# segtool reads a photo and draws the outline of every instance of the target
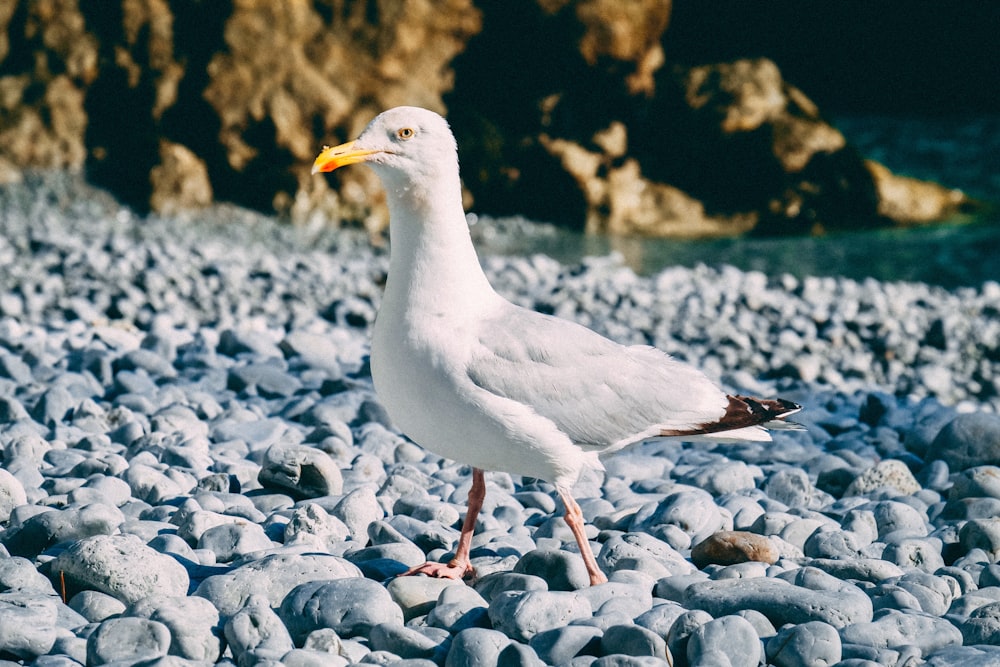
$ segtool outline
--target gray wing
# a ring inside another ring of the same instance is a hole
[[[528,406],[550,420],[580,446],[602,450],[618,448],[642,438],[656,435],[663,431],[686,431],[717,420],[725,414],[728,400],[725,394],[699,371],[650,346],[621,346],[578,324],[513,306],[500,316],[483,323],[467,369],[470,379],[484,390]]]

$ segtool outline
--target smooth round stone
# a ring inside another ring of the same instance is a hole
[[[811,534],[802,546],[802,553],[811,558],[851,558],[856,557],[861,549],[863,541],[855,534],[846,530],[827,530],[821,529]]]
[[[563,626],[576,619],[589,618],[593,612],[589,601],[579,593],[556,591],[508,591],[493,598],[489,607],[489,617],[493,627],[516,641],[528,642],[537,634],[546,630]]]
[[[558,549],[535,549],[523,555],[514,567],[513,572],[538,576],[547,582],[549,590],[558,591],[571,591],[586,588],[590,584],[588,575],[582,559],[578,553],[572,553]]]
[[[16,507],[27,503],[27,498],[24,486],[15,476],[5,469],[0,468],[0,524],[6,522],[10,517],[11,511]]]
[[[960,626],[964,644],[969,645],[987,645],[1000,646],[1000,602],[992,602],[975,609]]]
[[[774,626],[768,618],[756,610],[740,610],[736,615],[743,617],[752,625],[760,638],[764,639],[772,637],[776,634],[776,630]]]
[[[597,555],[598,566],[605,572],[611,573],[621,569],[638,571],[657,579],[672,575],[693,573],[697,568],[668,544],[645,533],[630,533],[613,536],[605,542]]]
[[[662,637],[666,637],[671,627],[678,617],[686,611],[680,604],[672,602],[657,604],[650,609],[634,619],[636,625],[643,627],[653,632]]]
[[[511,642],[510,638],[500,631],[483,628],[468,628],[455,635],[448,652],[445,662],[445,667],[477,667],[497,664],[500,654]]]
[[[1000,467],[993,465],[978,466],[964,470],[952,476],[952,484],[947,496],[952,499],[979,497],[986,497],[1000,499]]]
[[[664,638],[649,630],[638,625],[626,624],[628,625],[614,625],[605,630],[600,643],[603,654],[621,654],[633,656],[651,656],[660,657],[666,655],[666,643]]]
[[[228,385],[231,390],[238,392],[251,392],[266,398],[283,398],[291,396],[301,388],[302,384],[300,380],[275,364],[269,363],[251,363],[230,369]]]
[[[976,646],[949,646],[935,651],[927,656],[924,664],[928,667],[986,667],[1000,664],[1000,647],[984,645]]]
[[[132,491],[133,496],[152,505],[158,505],[182,495],[186,490],[177,481],[153,466],[133,461],[123,474],[123,478],[128,484]]]
[[[586,597],[595,611],[605,609],[609,611],[614,607],[619,610],[636,611],[629,616],[632,618],[650,609],[653,601],[652,590],[655,582],[643,580],[634,583],[626,581],[619,581],[613,580],[605,583],[587,587],[580,590],[580,594]],[[614,606],[619,602],[621,606]]]
[[[404,659],[431,659],[442,647],[444,643],[450,636],[447,631],[429,627],[413,628],[391,623],[382,623],[372,627],[368,635],[369,645],[373,651],[386,650]]]
[[[161,623],[170,630],[170,655],[192,660],[215,662],[222,653],[220,618],[219,613],[209,601],[203,598],[191,596],[189,597],[149,597],[132,604],[125,613],[126,616],[146,618]]]
[[[249,598],[244,606],[229,618],[224,625],[224,636],[238,665],[253,664],[260,664],[260,660],[278,660],[285,654],[295,648],[291,636],[279,617],[272,609],[267,599],[261,596],[255,595]]]
[[[384,517],[385,513],[378,502],[373,489],[369,486],[362,486],[351,491],[342,497],[330,512],[333,517],[337,518],[345,524],[354,540],[364,543],[367,539],[367,532],[368,526]]]
[[[101,591],[113,596],[126,603],[132,603],[151,595],[162,596],[183,596],[187,594],[190,578],[184,567],[171,557],[160,553],[144,544],[139,538],[132,535],[98,535],[75,542],[51,562],[51,572],[63,574],[69,584]]]
[[[917,509],[904,503],[896,501],[878,501],[866,507],[871,510],[875,518],[879,537],[883,538],[891,533],[904,534],[914,537],[922,537],[927,534],[926,519]]]
[[[126,610],[126,606],[123,602],[108,594],[92,590],[84,590],[72,597],[67,605],[72,609],[86,618],[89,622],[98,623],[110,617],[122,614]]]
[[[32,594],[2,593],[0,597],[0,653],[28,660],[49,652],[58,636],[57,627],[59,612],[59,604],[53,596]]]
[[[964,524],[960,530],[959,537],[962,547],[967,551],[976,548],[982,549],[989,555],[992,561],[996,561],[1000,555],[1000,518],[983,518],[979,519],[973,519]]]
[[[52,584],[43,574],[42,575],[31,561],[21,557],[13,557],[0,555],[0,592],[15,592],[49,594],[55,593]]]
[[[366,636],[374,626],[384,623],[402,626],[404,622],[404,613],[385,588],[374,581],[358,577],[321,581],[311,581],[300,584],[291,590],[281,604],[279,612],[294,640],[300,641],[311,632],[319,628],[332,628],[342,637]]]
[[[81,507],[43,512],[27,519],[20,528],[5,536],[3,542],[9,552],[13,555],[33,558],[43,551],[60,542],[76,541],[98,535],[105,536],[115,533],[125,520],[124,514],[116,507],[101,503],[95,503]]]
[[[243,521],[231,522],[209,528],[202,533],[198,541],[198,548],[209,550],[215,554],[217,562],[224,563],[229,562],[243,555],[272,548],[276,545],[269,539],[260,525]]]
[[[300,649],[294,649],[282,655],[278,664],[282,667],[347,667],[350,663],[347,658],[327,652],[302,648]]]
[[[954,599],[956,591],[943,577],[928,573],[911,571],[895,580],[894,585],[906,590],[919,601],[921,610],[934,616],[942,616],[947,612]]]
[[[489,627],[488,610],[488,602],[474,589],[464,585],[445,587],[440,593],[437,602],[427,614],[426,622],[430,626],[444,629],[454,634],[471,627]]]
[[[710,660],[727,660],[732,667],[754,667],[759,664],[762,652],[761,643],[753,626],[744,618],[734,615],[727,615],[712,620],[694,629],[689,638],[686,654],[691,665],[711,664]]]
[[[569,663],[573,658],[581,654],[594,655],[600,651],[602,631],[596,627],[588,625],[568,625],[551,629],[538,633],[531,638],[529,645],[546,664],[556,665]]]
[[[941,552],[940,543],[934,543],[931,539],[913,538],[906,538],[897,543],[887,545],[882,555],[885,560],[905,568],[914,568],[928,572],[934,572],[945,565]]]
[[[357,567],[340,557],[323,554],[286,554],[278,553],[240,566],[226,573],[208,577],[196,589],[194,595],[206,598],[217,608],[223,617],[231,616],[244,606],[252,594],[263,595],[273,607],[279,606],[291,590],[302,583],[340,579],[363,576]]]
[[[910,495],[920,491],[921,487],[914,476],[905,463],[897,459],[887,459],[866,470],[851,483],[843,493],[847,496],[863,495],[881,488],[891,488],[903,495]]]
[[[871,558],[858,558],[846,560],[836,559],[814,558],[808,562],[811,567],[815,567],[840,579],[847,580],[851,579],[876,583],[889,578],[902,576],[904,572],[898,565],[884,560]]]
[[[669,655],[686,657],[688,645],[692,634],[703,625],[713,620],[712,616],[703,610],[688,610],[677,616],[666,637]]]
[[[335,461],[326,453],[305,445],[289,444],[279,442],[272,445],[266,450],[257,479],[265,488],[276,488],[289,493],[298,498],[313,498],[342,494],[343,482],[341,472]]]
[[[1000,415],[977,412],[957,416],[943,427],[931,443],[924,458],[931,460],[939,459],[944,460],[952,471],[959,471],[982,465],[1000,465]]]
[[[162,624],[148,619],[131,617],[121,617],[104,620],[87,638],[87,663],[94,665],[119,662],[133,662],[145,660],[154,660],[166,656],[170,646],[170,633],[168,628]]]
[[[960,645],[963,640],[961,631],[945,619],[933,616],[917,611],[902,612],[892,609],[884,609],[873,621],[856,623],[840,629],[842,642],[880,648],[896,649],[907,646],[915,646],[924,654],[949,645]]]
[[[808,507],[812,499],[814,490],[808,476],[803,470],[795,468],[783,468],[776,471],[769,476],[762,487],[767,496],[790,507]]]
[[[836,583],[837,589],[815,590],[776,579],[759,577],[750,579],[728,579],[694,583],[687,587],[684,596],[684,607],[706,610],[715,618],[747,609],[754,609],[764,614],[778,627],[787,623],[798,623],[811,620],[827,622],[838,628],[871,619],[873,611],[870,598],[854,586],[830,577]]]
[[[674,525],[690,536],[692,543],[700,542],[719,530],[732,530],[731,517],[727,518],[723,516],[711,495],[705,491],[693,488],[669,494],[664,500],[654,506],[642,508],[636,513],[629,528],[630,532],[645,533],[652,532],[656,527],[666,524]]]
[[[743,531],[721,531],[712,535],[692,548],[691,558],[695,565],[700,569],[710,564],[723,565],[729,565],[751,561],[772,564],[778,560],[778,554],[772,542],[765,536]]]
[[[545,663],[541,660],[533,649],[529,645],[513,641],[503,649],[497,659],[497,667],[544,667]]]
[[[756,488],[757,479],[762,476],[761,470],[755,466],[750,466],[742,461],[723,460],[700,466],[686,474],[677,476],[677,481],[684,484],[688,484],[704,490],[715,496]]]
[[[840,636],[837,629],[826,623],[813,621],[783,628],[773,637],[769,639],[766,645],[766,653],[768,662],[776,667],[811,667],[815,665],[832,665],[841,661],[842,653]]]
[[[426,614],[434,608],[443,592],[450,587],[465,587],[464,583],[460,580],[419,576],[407,576],[394,578],[386,588],[391,598],[402,611],[404,617],[407,621],[415,617]]]
[[[490,602],[500,594],[510,591],[548,591],[547,582],[542,578],[532,575],[511,572],[507,571],[492,573],[482,577],[475,583],[475,590],[486,600]]]

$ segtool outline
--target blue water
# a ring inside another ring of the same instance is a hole
[[[969,217],[930,227],[830,234],[820,237],[770,238],[742,238],[702,241],[688,241],[622,238],[593,238],[561,231],[534,235],[512,244],[509,240],[501,252],[541,252],[567,262],[578,261],[581,256],[621,252],[626,263],[645,275],[670,265],[727,264],[746,270],[757,270],[772,275],[836,275],[859,279],[870,277],[885,281],[917,281],[949,287],[976,286],[987,280],[1000,280],[1000,122],[1000,115],[969,118],[917,118],[855,117],[834,119],[833,123],[866,155],[898,173],[935,181],[962,190],[974,198],[994,204],[971,221]]]

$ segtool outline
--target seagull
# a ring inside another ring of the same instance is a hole
[[[346,165],[364,162],[374,170],[385,189],[390,215],[390,263],[384,296],[373,327],[370,367],[375,390],[394,424],[410,439],[433,453],[471,466],[473,471],[467,511],[453,559],[445,563],[427,562],[405,573],[457,579],[474,574],[470,559],[472,536],[485,494],[484,470],[499,471],[541,479],[553,484],[565,509],[565,520],[575,538],[592,585],[606,582],[585,533],[583,513],[570,492],[583,470],[603,470],[600,457],[650,438],[724,441],[770,441],[769,428],[796,428],[784,419],[801,408],[787,400],[728,395],[700,371],[650,346],[622,346],[583,326],[513,304],[493,290],[479,263],[463,208],[456,141],[445,119],[430,110],[399,106],[379,114],[354,141],[321,150],[311,172],[329,172]]]

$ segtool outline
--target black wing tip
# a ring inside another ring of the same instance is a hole
[[[729,395],[731,401],[735,400],[745,405],[747,410],[753,415],[760,418],[760,423],[776,420],[782,420],[802,409],[801,405],[781,398],[771,399],[764,399],[742,395]]]

